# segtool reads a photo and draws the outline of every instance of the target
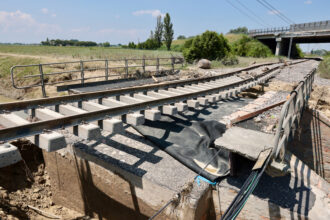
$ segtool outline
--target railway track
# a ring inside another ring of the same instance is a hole
[[[71,133],[84,139],[98,139],[101,134],[100,129],[113,133],[119,133],[123,128],[123,123],[134,125],[138,125],[143,124],[145,119],[152,120],[159,120],[162,114],[174,115],[180,112],[186,111],[190,108],[196,108],[200,105],[204,106],[236,95],[240,92],[261,83],[263,83],[276,74],[285,64],[281,63],[269,63],[252,66],[236,71],[224,74],[196,79],[180,80],[170,82],[117,89],[112,90],[71,95],[60,97],[46,98],[24,101],[0,104],[0,142],[4,144],[9,141],[25,137],[41,148],[47,151],[54,151],[66,147],[66,140],[59,130],[66,129]],[[242,71],[249,71],[251,70],[258,71],[258,74],[241,76]],[[289,63],[292,65],[306,61],[300,60]]]

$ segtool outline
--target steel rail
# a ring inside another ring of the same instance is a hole
[[[65,116],[62,118],[35,122],[25,125],[15,127],[11,127],[0,130],[0,141],[7,141],[17,139],[23,137],[40,134],[45,130],[49,130],[60,129],[66,127],[70,127],[78,125],[87,122],[102,120],[111,117],[124,115],[128,114],[132,112],[142,111],[151,108],[170,104],[179,102],[214,93],[218,93],[227,89],[231,89],[248,83],[257,81],[256,79],[260,80],[265,76],[278,69],[281,66],[277,66],[263,73],[258,75],[255,79],[245,79],[235,82],[213,88],[204,89],[201,91],[192,92],[187,94],[179,94],[172,97],[161,98],[154,100],[150,101],[146,101],[139,103],[135,104],[131,104],[124,106],[88,112],[71,116]],[[84,97],[85,93],[81,95],[75,95],[76,98],[79,97],[79,101],[88,100]],[[29,104],[29,101],[24,102]],[[43,101],[49,100],[48,98]],[[36,100],[39,102],[40,100]]]
[[[180,80],[169,82],[139,86],[130,87],[118,89],[109,90],[105,91],[89,92],[87,93],[70,95],[58,97],[45,98],[7,103],[0,103],[0,111],[17,111],[21,110],[37,108],[41,106],[45,106],[43,107],[54,105],[80,101],[83,100],[95,99],[134,93],[138,92],[142,92],[164,88],[174,87],[193,84],[203,82],[219,79],[232,76],[240,72],[258,68],[262,66],[277,64],[277,62],[270,62],[268,63],[258,64],[230,72],[224,74],[206,77],[194,79]],[[306,61],[304,60],[293,63],[296,64]]]

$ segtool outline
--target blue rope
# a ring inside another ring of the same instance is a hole
[[[216,182],[212,182],[209,180],[199,175],[195,177],[195,181],[197,182],[198,186],[200,186],[200,180],[201,180],[211,185],[215,185],[218,183]]]

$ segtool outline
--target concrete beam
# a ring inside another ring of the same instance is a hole
[[[112,118],[114,119],[109,119],[101,120],[103,130],[110,132],[111,134],[123,132],[123,124],[121,120],[120,119]],[[93,102],[85,101],[83,102],[82,103],[82,107],[84,110],[91,111],[96,111],[105,109],[109,109],[110,107]]]
[[[132,113],[130,114],[124,115],[121,117],[123,122],[124,122],[131,125],[137,126],[143,124],[144,124],[145,120],[144,116],[142,114],[138,113]],[[114,98],[105,98],[103,99],[102,100],[102,104],[112,108],[117,107],[128,105],[127,103],[113,99]]]
[[[114,108],[117,107],[119,107],[127,105],[127,103],[121,102],[112,98],[103,98],[102,101],[102,105],[103,105]]]
[[[7,143],[0,145],[0,168],[2,168],[16,163],[22,160],[21,154],[20,153],[16,146]]]
[[[69,131],[70,132],[80,137],[88,140],[92,140],[99,139],[101,136],[100,128],[97,126],[93,124],[83,124],[78,126],[77,133],[76,131],[73,127],[68,129]],[[46,108],[42,108],[44,109],[36,109],[35,112],[36,113],[36,117],[42,120],[45,120],[62,118],[64,116],[61,114]],[[73,106],[71,107],[74,107],[69,109],[76,109],[74,110],[80,109]],[[68,114],[73,114],[74,112],[72,113],[68,112]]]
[[[66,147],[67,145],[65,139],[63,135],[53,131],[49,132],[48,132],[33,136],[26,137],[29,141],[36,145],[40,148],[45,150],[48,152],[52,152]],[[0,114],[0,124],[1,124],[6,127],[12,127],[19,126],[27,124],[31,123],[30,122],[24,119],[13,113],[9,113],[11,114]]]

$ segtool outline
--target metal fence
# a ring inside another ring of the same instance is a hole
[[[148,58],[134,59],[112,60],[108,59],[96,60],[86,60],[66,62],[51,63],[24,65],[18,65],[11,67],[11,78],[13,87],[17,89],[27,89],[35,87],[41,87],[43,96],[46,97],[46,86],[70,82],[79,81],[83,84],[88,80],[94,79],[103,79],[106,81],[113,77],[118,76],[129,78],[130,75],[139,74],[143,76],[147,73],[154,73],[158,74],[162,71],[169,71],[173,72],[183,66],[184,62],[184,58],[180,57],[170,57],[166,58]],[[154,67],[154,70],[147,70],[146,67]],[[59,77],[55,80],[54,80],[55,76]]]
[[[310,96],[312,90],[312,86],[316,69],[313,69],[310,73],[305,76],[303,80],[299,83],[295,90],[291,92],[290,98],[286,101],[282,108],[280,115],[279,123],[277,125],[277,129],[275,134],[274,147],[273,153],[275,154],[274,157],[275,159],[284,160],[285,151],[287,147],[289,141],[293,140],[295,132],[298,127],[303,111],[305,107]]]

